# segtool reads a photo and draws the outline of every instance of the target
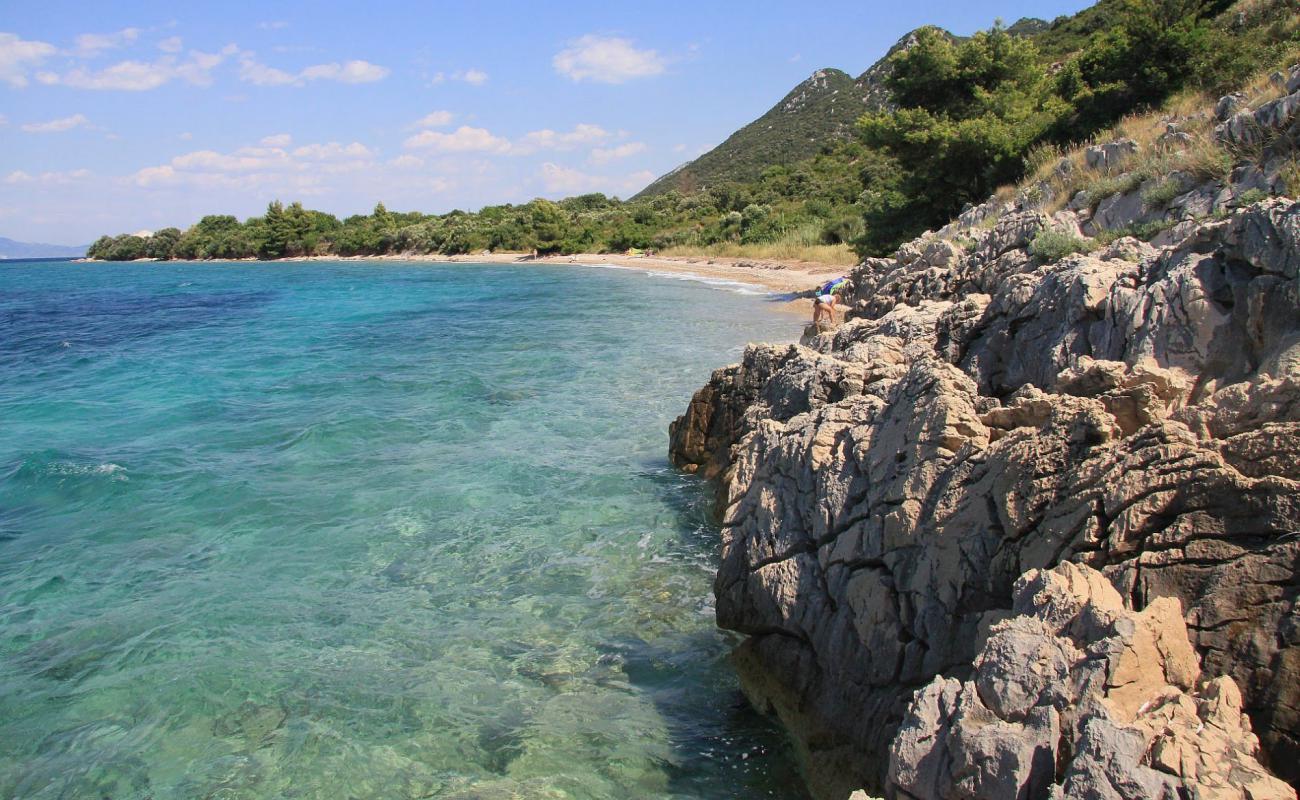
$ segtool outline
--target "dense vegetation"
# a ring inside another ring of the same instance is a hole
[[[942,225],[962,208],[1023,177],[1044,150],[1083,141],[1126,115],[1154,108],[1178,92],[1220,93],[1294,53],[1300,44],[1300,16],[1293,0],[1104,0],[1077,15],[1048,24],[1029,20],[959,39],[935,28],[921,29],[856,82],[835,70],[800,86],[758,122],[737,133],[742,142],[728,151],[733,170],[720,163],[664,183],[628,202],[595,194],[433,215],[389,212],[381,203],[372,214],[338,219],[325,213],[273,202],[264,215],[241,222],[230,216],[208,216],[187,231],[167,228],[149,237],[101,237],[88,252],[95,258],[271,258],[314,254],[475,253],[485,250],[552,253],[621,251],[632,248],[714,251],[721,245],[756,246],[777,242],[812,246],[853,244],[860,255],[882,254],[925,229]],[[854,135],[822,137],[811,156],[789,163],[783,140],[809,142],[816,119]],[[852,126],[842,125],[848,108],[872,108]],[[745,137],[757,131],[777,130],[753,142]]]
[[[862,253],[884,252],[925,229],[940,226],[968,204],[979,202],[994,190],[1023,176],[1034,148],[1079,143],[1127,114],[1149,110],[1181,90],[1220,92],[1245,80],[1251,73],[1291,50],[1297,42],[1294,4],[1282,1],[1231,4],[1228,0],[1117,0],[1100,4],[1033,37],[1017,37],[999,27],[958,42],[932,28],[919,31],[916,45],[891,57],[891,70],[885,81],[895,109],[865,115],[858,125],[865,144],[893,158],[896,169],[864,187],[865,234],[858,246]],[[1077,47],[1067,59],[1047,65],[1039,38],[1057,54],[1062,47]]]
[[[231,216],[209,215],[185,232],[169,227],[146,237],[127,235],[101,237],[88,251],[89,257],[108,260],[217,258],[270,258],[333,254],[345,256],[396,253],[438,253],[452,255],[490,251],[557,253],[586,252],[620,252],[632,248],[705,247],[722,242],[757,243],[798,235],[810,244],[847,242],[861,235],[861,216],[852,209],[862,184],[853,164],[865,169],[878,156],[852,141],[793,166],[770,166],[758,180],[748,184],[724,184],[687,196],[673,192],[629,203],[594,193],[553,202],[540,199],[521,205],[488,206],[475,213],[455,211],[439,215],[390,212],[380,203],[370,215],[354,215],[341,221],[329,214],[273,201],[264,215],[241,222]]]

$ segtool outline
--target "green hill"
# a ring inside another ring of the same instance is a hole
[[[853,123],[865,112],[885,110],[890,106],[884,84],[890,56],[914,43],[919,29],[904,36],[879,60],[855,79],[843,71],[832,68],[819,69],[792,90],[765,114],[737,131],[712,150],[658,178],[632,199],[650,197],[674,190],[685,194],[723,183],[746,183],[758,180],[766,169],[774,165],[790,165],[809,158],[853,137]],[[1007,30],[1014,35],[1034,36],[1050,29],[1050,24],[1041,20],[1024,17]],[[951,40],[961,39],[943,31]]]
[[[685,194],[722,182],[747,182],[757,180],[768,166],[796,162],[813,156],[824,146],[849,138],[855,121],[865,111],[871,109],[868,88],[841,70],[827,68],[818,70],[797,86],[765,114],[737,131],[721,144],[693,161],[666,174],[648,186],[636,197],[649,197],[675,189]]]

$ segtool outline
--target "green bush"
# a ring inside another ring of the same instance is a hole
[[[1148,209],[1160,209],[1166,207],[1170,201],[1184,193],[1184,186],[1182,181],[1174,177],[1167,177],[1141,193],[1141,198]]]
[[[1050,229],[1044,229],[1038,233],[1029,246],[1029,251],[1032,256],[1044,262],[1049,263],[1055,262],[1073,254],[1090,252],[1092,246],[1090,242],[1071,233]]]

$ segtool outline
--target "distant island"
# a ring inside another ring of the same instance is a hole
[[[79,258],[86,255],[90,245],[81,245],[75,246],[22,242],[0,236],[0,259],[8,260],[15,259],[48,258]]]

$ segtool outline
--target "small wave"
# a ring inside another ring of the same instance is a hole
[[[64,454],[54,454],[47,451],[32,454],[20,462],[4,478],[40,482],[44,480],[53,479],[60,482],[66,479],[87,478],[105,478],[114,482],[125,482],[129,480],[126,468],[119,464],[111,462],[78,461],[68,457]]]
[[[764,296],[778,294],[773,291],[742,282],[730,280],[690,272],[662,271],[638,266],[634,267],[605,263],[575,264],[575,265],[627,271],[639,272],[647,276],[668,278],[677,280],[702,283],[739,294],[753,296]]]
[[[126,469],[121,465],[110,462],[98,464],[81,464],[74,462],[53,462],[47,467],[48,474],[63,476],[78,476],[91,475],[106,476],[115,481],[127,481]]]

